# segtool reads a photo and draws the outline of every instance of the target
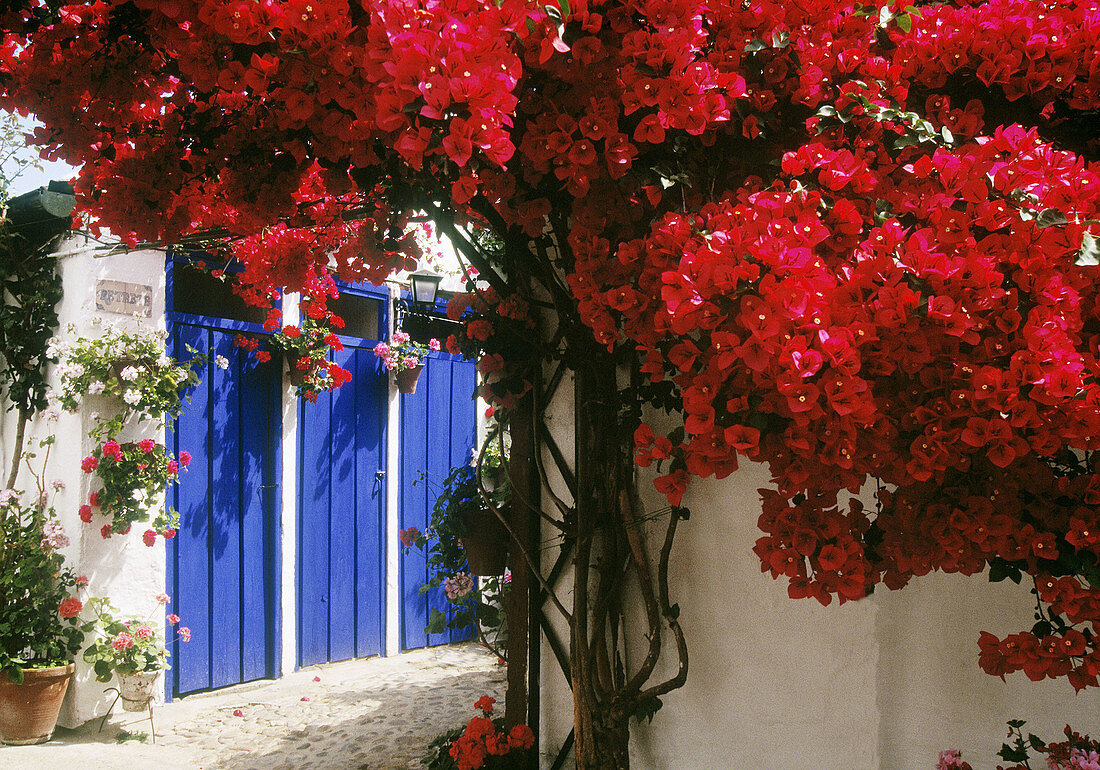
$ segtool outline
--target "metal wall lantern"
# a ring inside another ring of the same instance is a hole
[[[431,310],[435,303],[439,285],[442,280],[442,276],[428,271],[421,271],[410,275],[413,302],[417,305],[425,305],[427,310]]]
[[[439,285],[443,277],[429,271],[421,271],[409,275],[411,286],[411,297],[407,299],[402,298],[395,300],[397,326],[417,341],[426,344],[432,338],[443,340],[454,331],[458,323],[436,310],[435,306]]]

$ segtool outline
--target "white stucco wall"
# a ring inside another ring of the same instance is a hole
[[[977,665],[977,636],[982,629],[1002,635],[1031,626],[1028,588],[953,575],[936,575],[915,581],[901,592],[882,591],[863,601],[822,607],[815,600],[789,600],[785,583],[762,573],[752,547],[758,536],[759,488],[769,485],[766,467],[747,463],[726,480],[693,481],[684,500],[692,518],[680,524],[670,568],[671,601],[679,603],[691,660],[686,686],[669,694],[651,724],[632,722],[631,760],[639,769],[750,770],[809,768],[820,770],[928,770],[944,747],[960,748],[976,768],[993,767],[1010,718],[1027,719],[1030,731],[1057,741],[1065,724],[1100,734],[1100,692],[1076,694],[1066,681],[1034,683],[1017,674],[1004,683],[983,673]],[[542,642],[542,765],[547,768],[572,725],[572,699],[546,641]],[[572,406],[567,384],[548,410],[550,426],[563,450],[572,445]],[[676,655],[668,634],[662,664],[653,682],[674,672]],[[643,477],[644,511],[655,511],[667,505]],[[663,535],[664,518],[648,523],[652,543]],[[572,590],[566,579],[558,592],[568,606]],[[542,555],[547,564],[556,550]]]
[[[88,525],[78,519],[78,507],[87,500],[92,487],[91,478],[80,470],[80,462],[94,448],[87,432],[94,426],[93,415],[98,412],[107,413],[114,407],[101,397],[89,397],[78,414],[63,413],[55,424],[40,420],[29,426],[25,447],[37,451],[37,439],[52,432],[57,436],[45,473],[47,480],[60,480],[65,486],[54,498],[55,510],[72,543],[64,551],[66,562],[77,574],[89,577],[88,595],[108,597],[123,614],[160,614],[154,596],[164,591],[166,558],[163,538],[154,547],[145,547],[140,537],[145,528],[136,523],[129,534],[103,539],[98,530],[108,519],[98,516]],[[91,244],[74,238],[59,247],[64,296],[58,308],[61,334],[72,324],[80,336],[96,336],[100,331],[96,324],[113,322],[133,329],[137,324],[163,329],[165,293],[164,256],[162,252],[146,251],[108,256],[95,256]],[[152,286],[151,318],[137,319],[95,311],[94,287],[99,278]],[[78,655],[76,672],[58,723],[70,728],[104,712],[109,701],[102,691],[109,686],[98,682]],[[14,413],[5,413],[0,428],[0,457],[6,473],[13,449],[16,420]],[[148,425],[126,427],[122,440],[132,440],[148,437],[163,441],[163,431]],[[29,489],[33,482],[24,470],[15,487]],[[51,371],[51,385],[56,391],[57,379]]]

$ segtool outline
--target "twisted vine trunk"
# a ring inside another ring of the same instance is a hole
[[[633,493],[633,467],[621,443],[625,432],[620,424],[619,395],[613,361],[590,348],[576,372],[575,387],[577,497],[576,502],[576,550],[574,581],[573,621],[571,625],[571,673],[574,702],[575,759],[578,770],[624,770],[628,769],[629,712],[621,707],[624,680],[618,633],[622,606],[622,582],[618,577],[622,570],[625,536],[621,521],[616,516],[620,495]]]

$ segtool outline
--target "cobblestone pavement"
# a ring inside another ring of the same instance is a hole
[[[97,720],[75,730],[58,729],[52,742],[29,747],[0,747],[0,770],[78,770],[117,767],[167,769],[281,770],[303,768],[390,770],[417,767],[428,743],[438,734],[473,717],[473,702],[485,693],[503,700],[505,670],[494,657],[472,643],[420,650],[388,658],[375,658],[309,667],[278,680],[254,683],[190,697],[156,708],[156,744],[133,742],[118,743],[119,725],[140,716],[117,711],[100,734]],[[148,721],[128,726],[131,731],[148,731]]]

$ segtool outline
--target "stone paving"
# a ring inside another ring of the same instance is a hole
[[[428,742],[443,731],[462,724],[474,715],[473,702],[484,693],[503,701],[505,670],[492,655],[472,643],[424,649],[388,658],[375,658],[309,667],[278,680],[253,683],[187,698],[156,708],[156,744],[117,740],[121,724],[142,716],[116,711],[101,734],[96,720],[75,730],[58,729],[51,743],[26,747],[0,746],[0,770],[77,770],[114,767],[166,769],[285,770],[304,768],[390,770],[419,767]],[[132,732],[148,731],[148,721],[128,726]]]

